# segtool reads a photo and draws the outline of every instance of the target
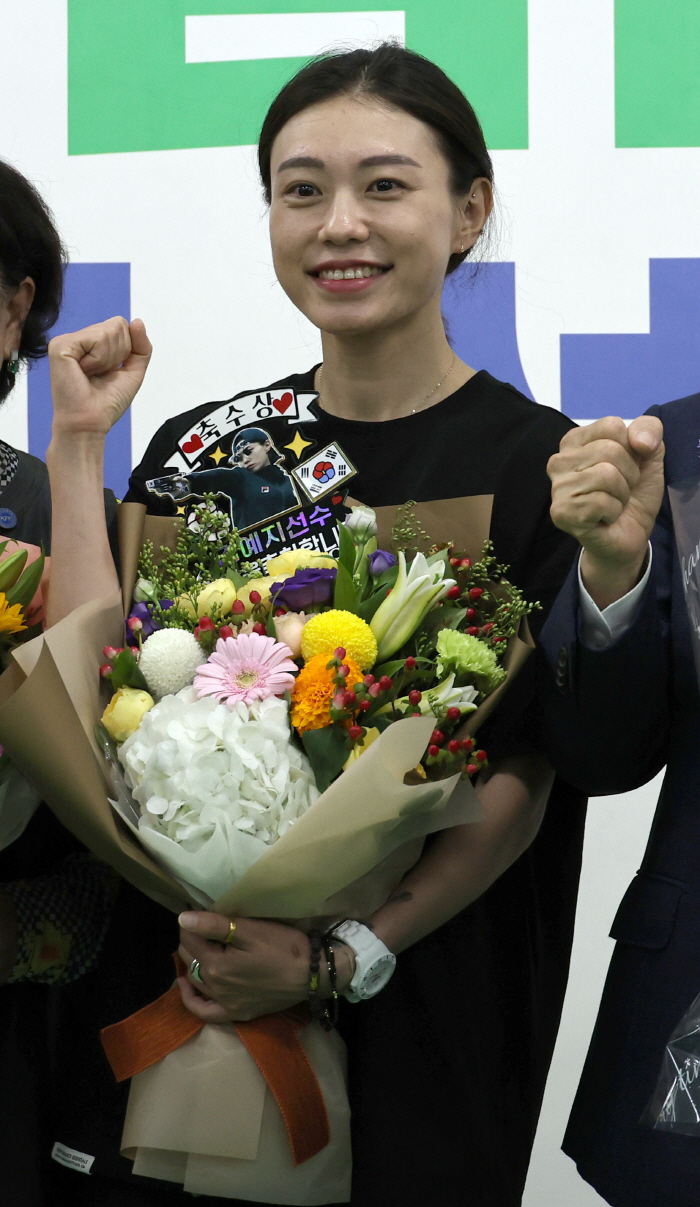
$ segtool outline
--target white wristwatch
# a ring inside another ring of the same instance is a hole
[[[345,998],[352,1003],[366,1000],[377,994],[390,980],[396,965],[396,956],[374,934],[368,927],[354,920],[346,920],[334,929],[333,934],[350,948],[355,954],[356,963],[353,978],[344,993]]]

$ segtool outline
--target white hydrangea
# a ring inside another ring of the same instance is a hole
[[[287,702],[274,696],[250,705],[239,703],[232,707],[209,696],[198,699],[190,686],[173,695],[168,695],[145,715],[137,731],[120,747],[119,757],[126,770],[126,780],[142,810],[140,825],[150,827],[194,852],[218,829],[229,833],[231,828],[269,844],[285,833],[319,796],[307,758],[292,744]]]
[[[206,661],[206,655],[192,633],[178,629],[162,629],[155,632],[144,642],[139,661],[139,666],[146,680],[150,692],[157,701],[170,694],[174,694],[191,685],[197,668]]]

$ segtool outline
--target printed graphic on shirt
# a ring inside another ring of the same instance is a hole
[[[297,393],[290,389],[283,388],[278,391],[259,391],[224,403],[197,422],[192,429],[182,434],[171,462],[179,469],[191,469],[214,446],[227,437],[247,427],[255,426],[268,420],[282,418],[288,423],[297,424],[303,421],[314,422],[316,417],[310,410],[310,405],[317,397],[316,393]]]
[[[315,499],[324,495],[331,491],[337,491],[356,471],[336,443],[332,443],[293,469],[292,474],[309,498]]]
[[[282,459],[268,431],[260,427],[247,427],[236,432],[232,440],[230,455],[222,454],[214,468],[194,469],[149,480],[146,485],[149,490],[161,496],[168,495],[177,503],[210,493],[226,499],[232,524],[241,532],[283,514],[301,502],[293,480],[280,464]],[[199,426],[210,422],[206,418]]]

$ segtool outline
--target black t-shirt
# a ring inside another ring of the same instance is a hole
[[[186,516],[205,492],[218,493],[220,505],[243,532],[245,553],[264,570],[265,560],[295,546],[337,554],[337,523],[345,513],[346,495],[375,507],[453,499],[457,510],[469,496],[493,495],[490,533],[498,560],[510,566],[509,576],[529,600],[543,605],[530,619],[536,633],[567,575],[578,546],[553,526],[549,513],[550,487],[545,465],[572,422],[559,412],[535,403],[482,370],[442,402],[416,414],[380,423],[342,419],[326,413],[317,405],[313,370],[255,391],[241,391],[228,401],[205,404],[167,421],[156,433],[131,479],[127,500],[143,502],[153,514]],[[537,744],[533,668],[528,666],[481,734],[490,756],[517,754]],[[225,469],[245,438],[269,444],[268,461],[295,499],[291,507],[272,486],[256,498],[258,513],[248,526],[240,521],[239,487],[234,473],[256,481],[268,470]],[[450,539],[449,532],[430,532],[434,540]]]

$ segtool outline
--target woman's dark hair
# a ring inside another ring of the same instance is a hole
[[[63,276],[66,254],[49,209],[35,188],[12,166],[0,159],[0,302],[7,301],[27,276],[36,284],[34,300],[23,326],[19,350],[20,360],[36,360],[45,355],[47,347],[47,333],[56,321],[62,300]],[[8,361],[4,360],[0,369],[0,403],[4,400],[13,388],[15,376],[10,370]]]
[[[258,160],[266,202],[271,201],[271,152],[276,137],[291,118],[311,106],[344,94],[370,96],[402,109],[432,128],[438,138],[450,168],[452,188],[456,195],[465,195],[476,177],[484,177],[493,182],[493,168],[479,121],[473,108],[456,84],[433,62],[392,42],[385,42],[373,50],[361,49],[319,56],[302,68],[283,88],[273,102],[265,118],[259,139]],[[469,251],[450,256],[447,272],[453,272],[468,255]]]

